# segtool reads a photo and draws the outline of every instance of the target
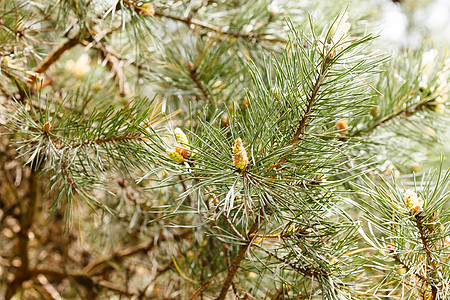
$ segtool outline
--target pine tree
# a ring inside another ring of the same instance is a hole
[[[166,1],[86,0],[58,1],[0,1],[0,68],[1,176],[0,180],[1,296],[10,299],[108,299],[116,297],[134,299],[448,299],[450,283],[450,270],[448,266],[450,171],[446,170],[445,146],[448,121],[447,103],[450,60],[444,51],[429,46],[392,51],[378,40],[370,14],[377,10],[366,1],[317,3],[285,1]]]

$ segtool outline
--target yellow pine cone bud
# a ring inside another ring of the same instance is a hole
[[[190,152],[183,147],[183,146],[178,143],[175,143],[175,151],[185,158],[188,158],[190,156]]]
[[[178,163],[184,163],[186,161],[184,157],[175,149],[168,149],[167,152],[168,156],[174,160]]]
[[[246,167],[248,163],[248,159],[247,154],[242,142],[241,138],[238,138],[235,142],[233,149],[234,159],[234,164],[236,168],[242,170]]]
[[[186,150],[189,150],[189,146],[188,148],[189,142],[186,135],[185,134],[180,128],[176,128],[174,132],[175,137],[176,141],[181,145],[179,146],[186,148]]]
[[[150,3],[145,3],[147,4],[143,4],[140,8],[140,13],[144,15],[148,15],[153,16],[155,15],[155,11],[153,5]]]
[[[340,130],[346,130],[348,129],[349,121],[348,119],[342,119],[344,120],[337,121],[336,124],[337,128]]]
[[[406,202],[406,204],[409,209],[409,213],[411,213],[423,211],[423,200],[419,197],[418,197],[416,193],[411,191],[406,191],[403,195],[404,198]]]
[[[51,128],[51,124],[48,122],[46,122],[43,127],[43,131],[45,132],[49,132]]]

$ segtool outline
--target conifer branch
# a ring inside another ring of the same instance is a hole
[[[284,258],[279,256],[276,254],[265,249],[261,246],[258,244],[254,244],[252,245],[260,249],[270,256],[288,265],[294,269],[295,270],[301,273],[305,276],[311,277],[314,276],[318,276],[321,274],[316,270],[315,270],[311,267],[306,268],[292,262]]]
[[[425,254],[428,267],[427,266],[428,276],[432,277],[426,281],[431,285],[432,295],[431,300],[437,299],[438,295],[438,289],[436,285],[438,278],[436,259],[432,253],[434,246],[433,242],[430,239],[430,231],[424,223],[426,221],[420,212],[415,215],[416,228],[418,228],[420,237]]]
[[[82,37],[88,35],[85,31],[80,28],[77,32],[70,37],[63,43],[56,48],[37,66],[33,70],[33,72],[38,74],[45,73],[50,67],[52,65],[66,52],[82,42]],[[112,33],[116,30],[120,28],[120,26],[116,26],[111,28],[103,34],[98,34],[90,38],[94,41],[98,43],[104,38]],[[30,76],[29,80],[33,80],[36,76]],[[33,82],[30,83],[33,84]]]
[[[74,148],[83,147],[93,145],[98,145],[111,143],[124,142],[129,141],[142,140],[146,137],[140,134],[126,134],[128,135],[120,136],[114,136],[106,138],[102,138],[94,140],[90,140],[83,142],[78,143],[71,145],[61,146],[60,149],[69,148],[67,147]]]
[[[64,43],[60,45],[49,54],[33,71],[38,74],[46,72],[50,66],[60,58],[64,53],[72,48],[78,44],[79,44],[80,38],[82,31],[80,30],[71,37],[67,39]]]
[[[131,256],[140,252],[147,251],[151,250],[155,244],[155,238],[151,238],[150,240],[141,244],[131,247],[127,249],[120,250],[113,253],[110,256],[99,259],[90,263],[83,268],[83,272],[88,274],[100,266],[107,263],[111,261],[118,261],[122,260],[127,257]],[[175,233],[171,236],[176,240],[182,239],[188,236],[192,233],[192,229],[186,229],[179,232]],[[162,234],[158,237],[158,242],[168,239],[169,236]]]
[[[370,133],[376,129],[380,126],[393,120],[403,115],[406,117],[408,117],[429,107],[436,99],[436,97],[428,100],[421,100],[418,102],[405,107],[397,111],[391,113],[382,118],[372,125],[364,129],[362,129],[351,134],[351,136],[359,136]]]
[[[408,273],[411,269],[411,267],[404,261],[398,256],[398,253],[394,253],[392,256],[394,260],[404,268],[405,268]],[[417,277],[424,282],[426,282],[426,278],[422,275],[417,273],[417,272],[412,273]]]
[[[327,69],[330,62],[330,58],[326,57],[322,63],[321,69],[314,82],[314,84],[311,89],[311,92],[307,99],[306,108],[303,109],[304,113],[303,117],[298,121],[295,131],[290,142],[290,146],[294,144],[299,140],[300,136],[304,135],[309,118],[313,115],[314,111],[314,106],[318,94],[324,79],[327,75]],[[266,171],[268,171],[273,168],[280,168],[285,162],[289,153],[293,150],[289,150],[287,154],[281,158],[279,162],[269,167]]]
[[[206,102],[209,103],[211,102],[211,99],[208,92],[198,77],[197,71],[192,62],[190,62],[187,64],[187,68],[189,72],[189,74],[192,80],[193,80],[197,87],[201,92]]]
[[[212,279],[205,281],[194,293],[189,299],[190,300],[196,299],[194,298],[208,285],[212,282]]]
[[[222,216],[227,224],[234,234],[240,238],[241,240],[245,240],[245,239],[241,234],[234,226],[227,216],[224,214],[220,215]]]
[[[271,38],[260,34],[256,32],[244,32],[232,30],[225,30],[218,26],[213,25],[199,20],[194,19],[191,17],[184,17],[161,11],[156,10],[153,12],[153,16],[162,17],[166,18],[183,23],[190,28],[191,24],[192,25],[214,32],[221,34],[221,35],[230,36],[252,40],[263,40],[271,42],[277,42],[286,43],[286,41],[281,39],[275,38]],[[139,12],[146,14],[145,8],[141,6],[136,5],[133,1],[123,0],[123,2]]]
[[[252,39],[263,38],[258,35],[259,34],[254,32],[246,33],[238,31],[230,30],[225,30],[221,28],[195,19],[182,17],[168,13],[160,11],[155,11],[155,16],[158,16],[167,18],[185,23],[187,26],[194,25],[224,35],[232,36],[247,39]]]
[[[284,286],[281,286],[273,295],[271,298],[271,300],[276,300],[280,299],[280,295],[281,297],[284,290]]]
[[[255,238],[254,232],[255,234],[259,229],[261,220],[261,216],[258,214],[255,219],[248,232],[247,233],[247,238],[244,242],[244,244],[240,246],[239,250],[237,255],[233,261],[231,268],[224,283],[223,283],[221,291],[219,295],[216,299],[219,300],[224,300],[231,284],[244,257],[247,251],[250,248]]]
[[[98,145],[102,145],[112,143],[116,143],[123,142],[140,140],[141,141],[146,138],[141,134],[128,134],[121,136],[113,136],[106,138],[101,138],[93,140],[88,140],[72,144],[68,144],[58,140],[54,137],[48,134],[49,140],[53,145],[56,149],[61,150],[86,147],[87,146]]]
[[[224,249],[226,263],[228,272],[232,271],[231,270],[231,267],[230,252],[228,245],[223,241],[221,241],[222,245]],[[216,229],[219,234],[222,234],[222,232],[220,228],[217,223],[213,220],[212,222]],[[237,292],[236,286],[235,285],[233,280],[232,283],[232,287],[235,293]]]

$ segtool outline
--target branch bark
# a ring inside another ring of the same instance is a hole
[[[240,246],[239,251],[236,257],[233,261],[231,268],[225,281],[222,287],[221,291],[219,295],[216,299],[219,300],[224,300],[230,286],[231,285],[239,267],[247,251],[252,244],[256,236],[255,234],[259,229],[261,221],[261,217],[258,213],[252,225],[247,233],[247,238],[243,245]]]
[[[361,136],[368,133],[372,132],[380,126],[397,118],[403,115],[407,117],[416,113],[430,106],[436,99],[436,98],[426,100],[422,100],[411,105],[409,105],[401,109],[391,113],[382,118],[376,123],[368,127],[355,132],[350,136]],[[408,95],[412,93],[408,93]]]
[[[40,74],[46,72],[50,66],[60,58],[64,53],[78,44],[80,40],[81,31],[78,31],[78,32],[68,39],[67,41],[60,45],[49,54],[33,71]]]
[[[118,251],[110,255],[110,256],[99,259],[90,263],[83,268],[83,273],[91,273],[95,269],[102,265],[107,263],[110,261],[118,261],[123,259],[127,257],[143,251],[147,251],[153,248],[155,244],[155,239],[153,238],[148,241],[139,245]],[[193,230],[187,229],[174,234],[173,237],[175,240],[179,240],[191,234]],[[158,238],[158,241],[166,240],[168,236],[162,235]]]
[[[206,102],[209,103],[211,102],[211,99],[208,92],[201,81],[200,80],[197,75],[197,71],[192,62],[189,62],[187,65],[188,70],[191,78],[193,80],[197,87],[201,92]]]
[[[418,228],[420,237],[425,255],[427,263],[427,274],[430,278],[426,281],[431,285],[431,290],[432,294],[431,296],[431,300],[439,299],[438,294],[438,289],[436,285],[438,278],[436,258],[434,256],[432,251],[434,247],[433,243],[430,239],[430,231],[426,224],[423,223],[429,222],[419,213],[415,217],[416,227]],[[431,283],[428,281],[432,281]]]
[[[296,127],[296,130],[290,142],[290,145],[294,145],[305,132],[307,124],[307,122],[311,116],[314,112],[314,105],[316,101],[318,94],[323,82],[324,78],[326,77],[328,65],[330,60],[327,56],[322,63],[321,69],[316,79],[312,88],[311,89],[311,93],[307,100],[307,104],[304,110],[304,115],[299,121]],[[273,168],[280,168],[286,161],[287,157],[291,150],[289,150],[287,154],[283,157],[281,159],[278,163],[272,165],[265,171],[269,171]]]

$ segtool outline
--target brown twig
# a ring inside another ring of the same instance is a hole
[[[397,253],[394,253],[392,256],[396,262],[402,266],[402,267],[406,269],[406,270],[408,273],[411,269],[411,267],[399,257]],[[424,282],[426,282],[426,278],[422,275],[417,273],[417,272],[412,273],[417,277]]]
[[[195,298],[206,286],[212,282],[211,278],[210,280],[208,280],[201,285],[194,293],[189,299],[191,300],[195,299]]]
[[[240,246],[239,251],[236,257],[233,261],[231,268],[225,281],[223,284],[221,291],[219,295],[216,299],[219,300],[224,300],[230,286],[245,255],[247,251],[250,248],[255,238],[254,232],[255,234],[258,230],[261,222],[261,217],[258,213],[252,225],[247,233],[247,238],[244,242],[244,244]]]
[[[402,115],[409,116],[422,110],[425,108],[430,106],[436,99],[437,98],[433,98],[425,101],[420,101],[411,105],[405,107],[382,118],[376,123],[368,127],[355,132],[350,136],[360,136],[367,133],[371,132],[376,129],[380,126],[388,122],[401,116]]]
[[[322,85],[323,81],[327,74],[327,70],[329,62],[330,62],[330,58],[327,57],[322,63],[321,69],[311,89],[311,93],[307,99],[307,104],[304,110],[304,114],[297,124],[295,132],[291,139],[290,145],[294,145],[305,132],[308,120],[314,112],[315,108],[314,104],[315,104],[317,96]],[[280,168],[285,162],[289,153],[291,152],[293,148],[291,148],[286,155],[284,155],[278,163],[272,165],[266,169],[266,172],[274,168]]]
[[[438,279],[437,267],[436,260],[432,252],[434,246],[429,236],[430,232],[429,228],[423,223],[428,221],[419,213],[415,215],[416,228],[418,228],[420,237],[425,254],[427,262],[428,268],[428,274],[432,282],[431,285],[432,296],[431,300],[437,299],[438,295],[438,289],[436,285],[436,282]]]
[[[271,300],[275,300],[282,299],[279,297],[283,295],[282,294],[284,290],[284,286],[281,286],[274,294],[271,298]]]
[[[187,68],[189,72],[191,79],[193,80],[197,87],[201,92],[206,102],[209,103],[211,102],[211,99],[208,92],[198,77],[197,70],[192,62],[190,62],[187,64]]]
[[[248,39],[256,39],[260,38],[264,39],[264,37],[259,36],[259,34],[255,32],[251,32],[247,33],[238,31],[230,30],[225,30],[220,27],[203,22],[195,19],[182,17],[168,13],[160,11],[155,11],[155,16],[163,17],[182,22],[188,26],[193,25],[216,32],[220,34]]]
[[[231,30],[225,30],[218,26],[213,25],[194,19],[191,17],[183,17],[169,13],[156,10],[150,15],[160,17],[164,17],[172,20],[181,22],[189,27],[192,25],[202,28],[224,35],[253,40],[257,40],[259,39],[268,41],[279,42],[286,42],[280,39],[263,36],[256,32],[250,32],[248,33],[239,31]],[[145,8],[141,6],[136,5],[133,1],[123,0],[123,2],[138,11],[142,13],[147,14]]]
[[[91,273],[95,269],[104,264],[106,264],[111,261],[119,261],[125,258],[140,252],[150,250],[155,244],[155,240],[156,239],[152,238],[146,242],[139,245],[115,252],[107,257],[102,258],[92,262],[87,265],[83,268],[83,273]],[[191,234],[193,230],[187,229],[174,234],[173,237],[175,240],[179,240]],[[158,239],[158,241],[162,241],[167,239],[168,237],[162,234]]]
[[[240,238],[241,240],[245,240],[245,239],[240,233],[234,226],[229,219],[225,214],[222,214],[222,216],[231,230],[232,230],[234,234]]]
[[[80,40],[81,31],[79,31],[76,33],[65,42],[52,51],[33,71],[36,73],[43,73],[47,71],[49,67],[61,57],[64,53],[78,44]]]

